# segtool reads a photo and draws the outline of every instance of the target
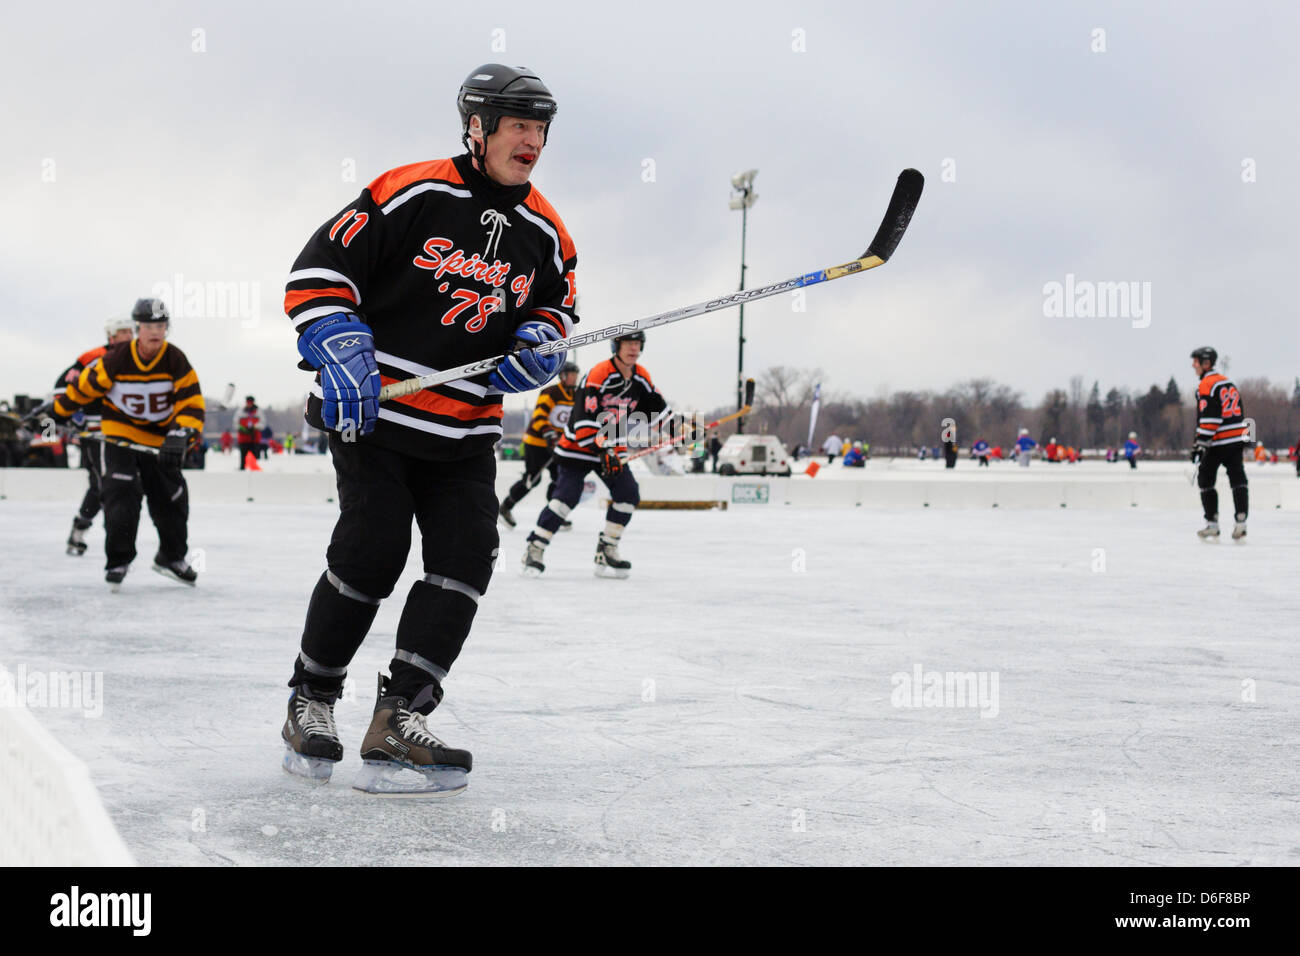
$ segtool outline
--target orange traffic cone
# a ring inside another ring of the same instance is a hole
[[[247,451],[245,454],[245,469],[249,471],[262,471],[256,457],[252,451]]]
[[[805,472],[806,475],[810,477],[815,477],[819,471],[821,466],[818,462],[814,461],[810,462]]]

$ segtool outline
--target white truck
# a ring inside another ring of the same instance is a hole
[[[790,476],[792,471],[790,455],[776,436],[770,435],[734,434],[727,439],[719,453],[718,460],[718,475],[765,475]]]

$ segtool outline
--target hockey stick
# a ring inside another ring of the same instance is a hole
[[[924,184],[924,177],[916,169],[905,169],[900,175],[880,227],[866,251],[857,259],[769,285],[733,293],[701,303],[594,331],[574,334],[567,338],[543,344],[533,350],[538,354],[547,355],[602,341],[817,284],[872,269],[887,262],[897,248],[915,212]],[[386,385],[381,389],[379,399],[383,401],[413,393],[426,388],[493,371],[507,356],[497,356],[461,366]]]
[[[79,439],[97,441],[106,444],[110,444],[156,455],[160,455],[160,448],[136,443],[103,435],[102,433],[93,433],[86,432],[77,434]]]
[[[723,424],[748,415],[752,410],[752,405],[755,383],[752,378],[746,381],[745,404],[741,409],[702,426],[705,433]],[[698,429],[689,436],[684,433],[671,439],[637,451],[623,458],[624,463],[635,460],[687,440],[696,440],[699,436]]]

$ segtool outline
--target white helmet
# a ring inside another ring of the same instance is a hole
[[[1137,437],[1137,433],[1135,432],[1130,432],[1128,436],[1129,439],[1136,439]]]
[[[105,321],[105,332],[107,337],[111,338],[117,333],[123,331],[130,331],[134,332],[135,326],[134,320],[128,317],[115,317]]]
[[[1023,436],[1028,434],[1028,429],[1023,427],[1019,429],[1019,435]]]

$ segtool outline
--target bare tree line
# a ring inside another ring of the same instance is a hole
[[[1113,386],[1103,389],[1098,379],[1088,385],[1083,376],[1073,376],[1065,388],[1049,390],[1037,404],[1028,404],[1022,392],[989,378],[972,378],[940,392],[904,390],[863,398],[823,388],[814,444],[820,445],[832,432],[845,439],[869,441],[874,454],[913,455],[920,446],[938,446],[944,418],[955,420],[959,444],[965,449],[981,438],[996,446],[1010,447],[1022,426],[1042,445],[1050,439],[1082,449],[1120,448],[1131,431],[1148,453],[1183,454],[1191,445],[1195,428],[1195,394],[1191,383],[1180,384],[1172,374],[1165,386],[1154,384],[1144,390]],[[806,443],[814,388],[822,378],[821,369],[767,368],[756,377],[755,411],[747,420],[747,431],[774,433],[790,448]],[[1263,377],[1238,381],[1247,416],[1255,420],[1257,437],[1269,450],[1284,450],[1296,443],[1300,430],[1300,377],[1290,390]]]

